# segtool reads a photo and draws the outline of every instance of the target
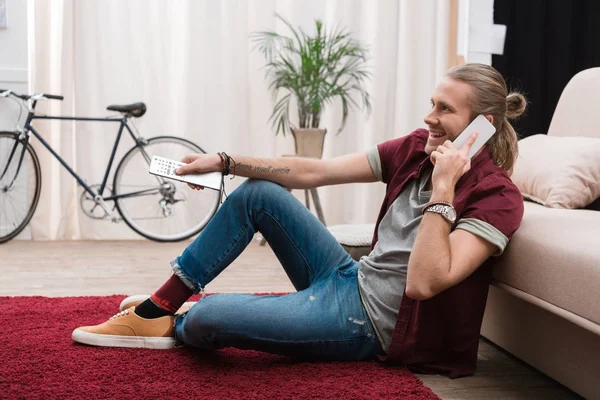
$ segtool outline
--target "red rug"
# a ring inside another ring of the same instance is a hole
[[[168,350],[98,348],[75,344],[71,339],[71,331],[78,326],[100,323],[118,311],[118,306],[124,296],[80,297],[57,298],[35,297],[0,297],[0,325],[2,329],[0,351],[0,399],[204,399],[329,398],[358,399],[390,398],[399,399],[440,399],[407,369],[384,366],[378,362],[341,362],[317,363],[301,362],[285,357],[258,352],[227,349],[214,352],[204,352],[187,348]]]

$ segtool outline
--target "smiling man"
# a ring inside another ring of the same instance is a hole
[[[266,351],[306,359],[343,360],[368,360],[379,357],[404,363],[419,371],[442,373],[454,377],[474,373],[480,327],[490,278],[489,269],[479,268],[490,256],[501,254],[520,223],[523,213],[523,198],[509,177],[517,152],[517,136],[508,119],[522,114],[526,100],[518,93],[508,93],[502,76],[490,66],[469,63],[450,70],[432,95],[432,108],[424,120],[429,129],[419,129],[405,136],[382,143],[368,151],[327,160],[292,158],[262,159],[254,157],[198,154],[186,157],[180,174],[220,171],[250,178],[231,194],[201,234],[171,264],[174,272],[170,279],[152,295],[125,299],[120,313],[100,325],[77,328],[72,334],[76,342],[101,346],[171,348],[175,342],[204,349],[217,349],[229,346]],[[383,181],[387,187],[373,236],[371,253],[355,262],[328,230],[284,188],[306,188],[345,183]],[[199,293],[242,252],[257,231],[263,233],[298,292],[280,296],[258,296],[247,294],[221,294],[205,297],[190,309],[179,309],[193,293]],[[472,159],[466,158],[476,133],[458,150],[451,142],[481,113],[496,127],[496,133]]]

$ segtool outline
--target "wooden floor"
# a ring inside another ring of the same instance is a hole
[[[34,295],[59,296],[128,294],[151,293],[170,276],[169,261],[180,254],[187,243],[163,244],[146,241],[94,241],[48,242],[13,241],[0,245],[0,296]],[[552,380],[482,339],[480,343],[478,369],[475,376],[453,380],[440,376],[418,375],[426,384],[443,399],[529,399],[580,399],[576,395]],[[268,245],[261,248],[256,240],[224,273],[206,287],[208,292],[285,292],[294,290]]]

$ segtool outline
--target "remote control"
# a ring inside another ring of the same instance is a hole
[[[478,132],[479,134],[476,140],[473,144],[468,154],[468,158],[472,158],[476,152],[480,150],[491,137],[492,137],[496,130],[494,126],[482,115],[478,115],[467,127],[453,142],[454,146],[458,149],[460,149],[466,141],[474,132]]]
[[[186,164],[181,162],[172,160],[154,155],[150,166],[149,173],[171,179],[208,188],[219,191],[221,189],[222,177],[222,172],[212,172],[200,174],[196,174],[176,175],[175,170]]]

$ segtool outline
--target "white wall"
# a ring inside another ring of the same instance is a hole
[[[19,93],[28,93],[28,56],[27,25],[27,11],[28,9],[26,0],[6,0],[7,18],[7,28],[0,29],[0,89],[8,89],[13,90]],[[0,131],[5,130],[13,130],[19,113],[19,109],[16,103],[12,100],[0,98]]]
[[[9,89],[19,93],[28,93],[28,37],[27,20],[28,4],[27,0],[6,0],[7,28],[0,28],[0,89]],[[14,130],[19,116],[19,105],[12,99],[0,98],[0,131]],[[31,235],[29,226],[17,237],[21,239],[29,239]],[[21,113],[21,125],[24,121],[26,112]]]
[[[494,8],[494,0],[460,0],[459,5],[459,19],[457,43],[457,54],[463,56],[466,62],[480,63],[492,65],[492,54],[503,54],[506,26],[494,24],[493,18]]]

